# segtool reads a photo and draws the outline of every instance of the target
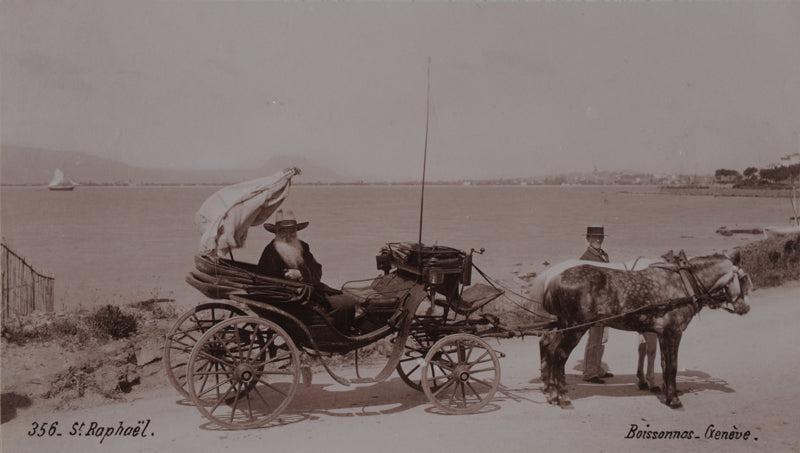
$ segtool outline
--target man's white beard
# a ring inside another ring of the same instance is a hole
[[[277,252],[290,269],[300,269],[302,264],[304,263],[302,246],[299,239],[295,237],[293,240],[285,240],[275,237],[274,244]]]

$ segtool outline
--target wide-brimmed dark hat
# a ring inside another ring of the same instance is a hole
[[[285,211],[281,209],[276,212],[275,217],[275,224],[266,223],[263,225],[266,230],[270,232],[275,233],[280,230],[286,229],[301,230],[308,226],[309,222],[302,222],[298,223],[292,210],[287,210]]]
[[[605,237],[606,235],[604,232],[604,227],[602,226],[596,225],[592,225],[587,227],[586,236],[600,236]]]

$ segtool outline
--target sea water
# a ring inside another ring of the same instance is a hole
[[[555,263],[580,256],[586,247],[584,236],[588,224],[604,224],[607,236],[604,246],[613,261],[621,262],[640,257],[656,258],[669,250],[684,250],[690,255],[732,251],[735,247],[760,238],[756,235],[721,236],[715,232],[719,227],[748,228],[783,222],[788,208],[786,199],[671,195],[660,193],[658,188],[634,186],[426,186],[423,201],[420,186],[293,186],[283,207],[294,209],[299,221],[311,222],[300,234],[323,267],[323,281],[337,288],[347,281],[376,276],[375,256],[385,242],[417,242],[421,223],[423,244],[435,243],[465,250],[486,249],[473,260],[480,269],[497,279],[544,268],[544,263]],[[54,192],[42,187],[3,187],[0,191],[0,232],[8,245],[41,272],[55,277],[56,308],[128,303],[155,297],[175,298],[179,303],[189,305],[205,299],[184,281],[199,244],[200,233],[193,216],[204,200],[220,188],[212,186],[166,187],[81,187],[69,192]],[[260,227],[251,228],[245,247],[232,253],[238,261],[256,262],[264,246],[273,236]]]

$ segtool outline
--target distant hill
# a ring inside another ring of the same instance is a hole
[[[82,184],[213,184],[234,183],[269,175],[291,166],[301,168],[302,174],[295,182],[300,183],[338,183],[355,181],[356,177],[341,175],[324,167],[316,165],[302,157],[278,156],[271,158],[261,167],[252,168],[198,171],[134,167],[111,159],[78,152],[56,151],[21,147],[3,146],[0,152],[0,185],[45,185],[52,179],[55,168],[59,168],[71,179]]]

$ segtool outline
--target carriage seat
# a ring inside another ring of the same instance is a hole
[[[437,301],[437,304],[448,307],[460,314],[465,315],[471,314],[502,295],[503,291],[489,285],[481,283],[477,283],[464,289],[461,295],[460,299],[456,299],[448,301]]]

